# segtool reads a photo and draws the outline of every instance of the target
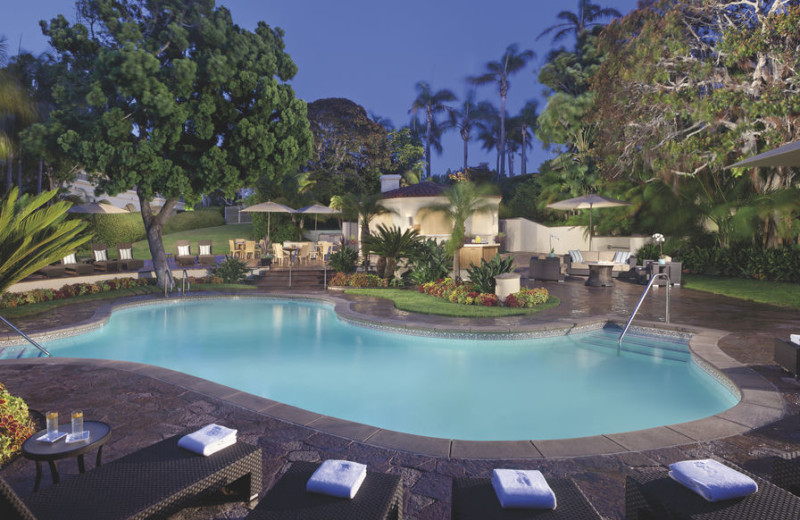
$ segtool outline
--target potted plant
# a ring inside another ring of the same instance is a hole
[[[663,253],[663,244],[666,238],[662,234],[658,233],[652,234],[652,239],[658,244],[659,248],[659,264],[664,265],[666,264],[666,259]]]
[[[550,237],[550,250],[549,257],[553,257],[555,256],[554,252],[554,248],[552,244],[553,239],[558,240],[559,240],[558,236],[555,236],[557,235],[551,233],[549,239]]]

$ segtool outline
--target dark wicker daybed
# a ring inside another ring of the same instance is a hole
[[[772,479],[772,483],[779,487],[783,488],[797,496],[800,496],[800,452],[789,453],[782,457],[773,457]]]
[[[216,258],[213,253],[211,240],[198,240],[198,263],[201,265],[213,266],[216,265]],[[209,254],[203,254],[204,248],[207,245]]]
[[[670,478],[666,469],[645,472],[626,479],[625,501],[626,519],[636,520],[640,518],[655,519],[749,520],[800,519],[800,498],[726,461],[719,461],[753,478],[758,483],[758,491],[745,497],[716,502],[710,502]]]
[[[452,483],[452,520],[466,520],[501,519],[518,520],[526,519],[547,520],[601,520],[602,518],[586,498],[574,482],[569,479],[547,479],[548,484],[556,496],[557,506],[554,510],[538,509],[506,509],[502,508],[489,478],[455,478]]]
[[[246,516],[247,520],[286,520],[295,519],[309,520],[313,519],[326,520],[360,520],[387,519],[398,520],[402,519],[403,498],[401,478],[397,475],[369,472],[353,500],[306,492],[306,483],[320,464],[304,462],[294,462],[290,468],[268,492],[255,509]]]
[[[262,472],[261,449],[241,442],[208,457],[197,455],[178,447],[177,442],[180,436],[175,436],[85,473],[76,475],[22,500],[14,492],[0,477],[0,519],[40,520],[70,518],[89,520],[164,518],[193,502],[196,498],[219,488],[231,485],[237,492],[237,498],[246,501],[253,500],[261,490]]]
[[[190,241],[186,240],[177,240],[176,243],[177,255],[176,253],[175,259],[176,263],[180,266],[186,267],[195,265],[196,261],[196,257],[191,254],[191,245]],[[181,255],[181,248],[186,247],[187,255]]]
[[[129,271],[137,271],[144,266],[144,261],[139,259],[133,259],[132,243],[118,243],[117,246],[118,258],[122,268],[122,270]]]

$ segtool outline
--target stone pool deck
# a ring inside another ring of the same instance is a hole
[[[573,478],[604,518],[623,519],[624,477],[643,468],[667,464],[682,459],[715,454],[768,478],[767,456],[800,449],[800,386],[772,362],[772,341],[800,330],[798,311],[734,300],[677,287],[671,291],[673,323],[721,337],[717,343],[724,353],[764,376],[747,380],[767,386],[750,397],[754,404],[770,412],[766,418],[743,414],[687,427],[598,437],[577,441],[525,441],[520,445],[493,446],[481,443],[448,443],[447,453],[424,439],[402,438],[365,431],[363,425],[335,423],[326,418],[163,369],[130,363],[58,359],[0,362],[0,379],[14,394],[24,396],[34,410],[82,408],[87,417],[108,422],[114,429],[103,456],[107,462],[182,430],[216,421],[239,429],[241,440],[263,447],[265,491],[292,461],[346,458],[366,463],[374,470],[401,474],[405,486],[405,518],[449,519],[451,477],[464,476],[489,476],[493,467],[538,468],[548,476]],[[625,321],[644,288],[620,281],[615,288],[586,288],[580,278],[562,283],[541,283],[563,301],[559,307],[531,316],[485,320],[448,319],[400,312],[385,301],[337,295],[338,308],[346,318],[376,320],[396,326],[489,332],[535,330],[606,321]],[[25,332],[38,332],[83,324],[108,315],[108,303],[65,307],[18,323]],[[22,496],[30,493],[33,486],[34,464],[19,458],[0,472]],[[248,512],[243,504],[189,508],[175,516],[188,519],[241,518]],[[640,312],[641,320],[654,323],[664,319],[664,287],[650,293]],[[76,471],[74,460],[59,464],[65,476]]]

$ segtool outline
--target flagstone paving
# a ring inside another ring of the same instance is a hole
[[[800,331],[800,316],[796,310],[740,301],[681,288],[671,290],[671,322],[727,331],[718,344],[725,353],[755,369],[779,390],[784,400],[784,418],[749,432],[726,437],[724,425],[711,423],[703,428],[719,428],[717,439],[672,447],[600,455],[503,460],[501,454],[495,459],[427,456],[373,446],[265,415],[191,389],[148,376],[124,363],[47,360],[0,362],[0,379],[13,394],[23,396],[34,410],[83,408],[86,418],[107,421],[114,429],[104,452],[105,463],[172,434],[216,421],[239,429],[239,440],[261,446],[264,453],[264,490],[268,489],[292,461],[345,458],[369,464],[371,470],[402,475],[404,486],[404,517],[412,519],[449,519],[451,478],[462,476],[489,476],[493,467],[540,468],[547,476],[573,478],[600,513],[607,519],[624,518],[624,477],[647,467],[664,465],[682,459],[717,455],[768,478],[767,456],[800,450],[800,386],[772,361],[772,340]],[[454,329],[511,330],[597,318],[624,321],[641,295],[643,287],[619,281],[614,288],[586,288],[580,278],[561,283],[540,282],[563,302],[559,307],[526,317],[476,320],[422,316],[398,311],[384,300],[343,296],[351,313],[399,324]],[[108,313],[108,303],[96,302],[66,307],[16,323],[28,333],[77,324]],[[23,496],[33,492],[34,463],[20,458],[0,470],[0,474]],[[188,508],[174,517],[189,520],[244,517],[248,509],[241,503]],[[663,322],[665,288],[650,292],[640,312],[642,321]],[[73,460],[59,464],[64,476],[78,471]],[[45,486],[50,477],[45,469]]]

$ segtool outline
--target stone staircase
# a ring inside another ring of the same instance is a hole
[[[297,289],[314,289],[323,290],[325,281],[325,272],[319,268],[307,268],[304,267],[291,269],[291,287],[290,284],[290,272],[288,268],[273,268],[267,271],[263,271],[261,277],[257,279],[255,285],[261,289],[269,290],[272,289],[286,289],[290,288]],[[328,281],[332,278],[334,271],[329,269],[327,273]]]

